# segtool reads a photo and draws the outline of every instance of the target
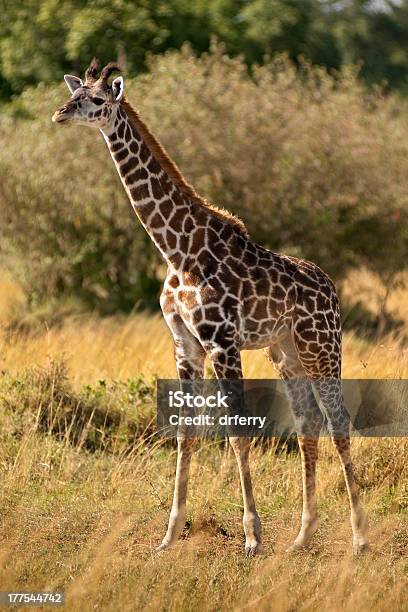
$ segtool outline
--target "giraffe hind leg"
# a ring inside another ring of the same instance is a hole
[[[285,389],[293,415],[299,444],[302,466],[302,476],[303,506],[300,531],[292,545],[288,548],[286,552],[294,552],[304,549],[309,545],[318,525],[318,518],[316,498],[316,466],[318,455],[318,438],[324,419],[313,392],[311,381],[306,376],[291,340],[287,339],[283,345],[270,347],[267,352],[268,359],[272,362],[284,381]]]
[[[319,396],[327,415],[329,431],[338,454],[344,475],[350,506],[350,517],[353,536],[353,553],[357,555],[363,554],[369,550],[368,533],[368,521],[359,496],[357,485],[355,480],[350,450],[349,421],[349,416],[344,404],[341,386],[341,380],[337,378],[315,380],[313,384]]]
[[[327,419],[327,426],[333,442],[338,454],[344,475],[350,506],[350,516],[353,535],[353,552],[360,555],[369,549],[368,538],[368,522],[360,500],[357,486],[355,480],[350,451],[350,436],[349,432],[350,418],[345,406],[342,391],[339,355],[337,361],[334,358],[329,366],[327,361],[321,361],[317,355],[314,363],[311,363],[310,354],[305,359],[301,350],[298,357],[308,371],[315,391],[318,396]],[[333,355],[337,354],[334,349]]]

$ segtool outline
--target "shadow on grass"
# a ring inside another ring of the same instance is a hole
[[[369,340],[378,340],[383,336],[391,334],[397,336],[404,344],[408,342],[408,337],[404,331],[404,321],[389,312],[385,312],[381,315],[375,314],[365,307],[362,301],[359,301],[354,304],[347,303],[343,303],[342,312],[342,322],[343,330],[356,332],[360,336]]]

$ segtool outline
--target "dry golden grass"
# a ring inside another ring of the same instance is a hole
[[[406,441],[386,440],[379,442],[359,441],[354,444],[358,474],[370,519],[373,550],[366,558],[354,559],[351,554],[346,496],[340,471],[327,439],[321,442],[321,457],[318,474],[321,526],[309,552],[288,557],[283,550],[296,534],[301,504],[299,465],[298,457],[255,450],[252,459],[256,495],[264,531],[265,553],[259,560],[244,559],[241,520],[242,507],[234,458],[228,449],[205,445],[198,451],[192,465],[188,517],[192,524],[185,537],[175,549],[159,556],[151,554],[164,532],[170,500],[175,458],[174,451],[156,446],[141,449],[129,461],[108,456],[90,456],[46,438],[28,432],[15,456],[9,449],[6,475],[3,481],[2,524],[0,530],[2,564],[0,584],[10,589],[64,589],[69,610],[281,610],[404,610],[408,595],[407,473],[404,457],[408,449]]]
[[[171,335],[160,314],[152,316],[140,314],[128,317],[101,318],[90,315],[68,319],[60,327],[50,328],[44,323],[42,332],[27,336],[18,335],[10,342],[0,335],[0,368],[15,372],[34,363],[44,365],[49,359],[63,355],[68,364],[74,381],[79,384],[94,382],[100,378],[122,379],[141,374],[149,378],[153,375],[170,378],[176,376]],[[383,338],[381,342],[373,343],[355,333],[349,332],[344,335],[343,374],[344,378],[408,378],[408,350],[398,337],[390,336]],[[368,309],[375,312],[382,289],[376,278],[366,271],[352,273],[345,285],[347,298],[353,297],[355,301],[362,300]],[[0,278],[0,325],[15,311],[21,309],[24,302],[23,294],[17,284],[4,274]],[[276,377],[274,370],[264,356],[262,351],[244,351],[243,356],[244,375],[248,378],[269,378]],[[408,290],[398,289],[389,297],[389,311],[408,325]]]
[[[113,379],[122,379],[142,374],[149,378],[154,375],[164,378],[172,378],[176,376],[171,335],[161,316],[136,315],[125,319],[89,317],[82,319],[67,320],[60,328],[45,329],[43,334],[25,337],[18,337],[10,343],[0,340],[0,367],[13,372],[35,363],[45,365],[49,357],[65,356],[74,380],[79,384],[94,382],[100,378]],[[344,339],[343,374],[345,378],[408,378],[408,350],[400,345],[399,341],[391,338],[385,339],[375,345],[348,332]],[[244,351],[243,356],[244,375],[248,378],[275,378],[276,373],[261,351]]]
[[[242,504],[235,461],[229,448],[213,443],[201,444],[193,460],[188,509],[190,526],[180,544],[173,550],[156,557],[151,552],[163,536],[170,504],[175,461],[175,448],[161,444],[138,444],[129,456],[103,452],[93,454],[35,429],[30,420],[19,435],[13,435],[13,416],[0,396],[0,420],[3,433],[0,439],[0,485],[2,489],[0,536],[0,589],[37,590],[64,589],[68,610],[203,610],[272,610],[282,612],[298,610],[408,610],[408,470],[406,461],[408,442],[403,439],[354,439],[353,446],[358,480],[370,519],[372,550],[365,558],[351,557],[351,533],[348,520],[347,500],[341,472],[328,439],[322,439],[318,475],[320,526],[310,551],[291,557],[283,551],[297,533],[301,507],[300,463],[296,455],[255,448],[252,457],[256,497],[264,531],[265,555],[253,560],[244,559],[241,523]],[[49,357],[66,357],[74,387],[102,379],[122,379],[138,375],[174,376],[171,338],[160,317],[137,316],[102,320],[93,316],[67,320],[60,328],[45,329],[43,333],[0,340],[0,368],[12,374],[18,382],[21,368],[47,363]],[[397,339],[388,339],[376,345],[347,333],[344,350],[344,375],[350,377],[407,377],[407,355]],[[258,351],[244,354],[244,370],[247,377],[271,377],[274,371]],[[17,289],[3,283],[0,292],[4,313],[11,294],[13,302],[20,297]]]

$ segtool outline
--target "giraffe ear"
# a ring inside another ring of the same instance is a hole
[[[122,98],[124,93],[124,80],[122,76],[119,76],[113,80],[111,85],[112,89],[112,92],[114,100],[119,102]]]
[[[71,75],[64,75],[64,79],[67,86],[71,93],[72,94],[80,87],[84,85],[81,79],[75,76]]]

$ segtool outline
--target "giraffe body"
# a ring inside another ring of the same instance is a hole
[[[341,329],[339,307],[334,285],[325,273],[315,264],[269,251],[251,241],[242,222],[225,211],[216,208],[196,194],[136,112],[124,98],[122,76],[108,84],[108,77],[118,66],[107,65],[97,79],[97,65],[92,62],[86,73],[85,84],[78,77],[64,77],[73,97],[53,115],[54,122],[88,124],[99,128],[102,132],[134,210],[169,266],[160,302],[164,316],[173,336],[177,369],[181,380],[204,377],[204,358],[208,356],[219,380],[242,378],[240,350],[263,348],[283,379],[295,418],[302,460],[303,488],[303,507],[301,530],[290,550],[306,547],[317,527],[315,476],[318,437],[324,416],[316,400],[316,394],[321,401],[343,468],[350,502],[354,552],[358,553],[367,549],[367,522],[356,490],[349,450],[348,421],[341,390]],[[251,556],[261,551],[261,527],[254,500],[249,465],[249,438],[230,438],[237,459],[243,495],[244,509],[243,523],[246,539],[245,552]],[[178,455],[173,503],[167,532],[158,551],[174,545],[184,526],[189,466],[195,441],[180,436],[178,440]]]

